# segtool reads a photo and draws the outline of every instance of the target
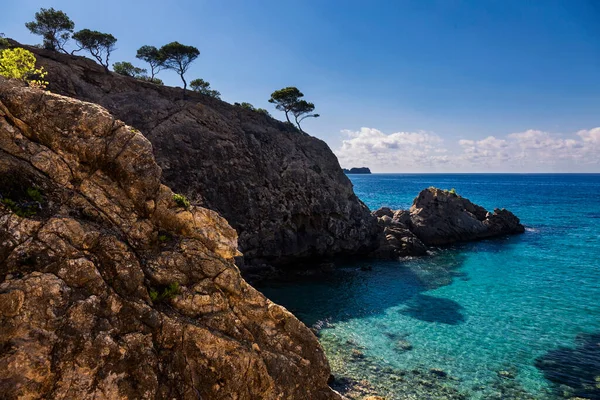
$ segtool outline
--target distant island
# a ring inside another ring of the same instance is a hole
[[[343,172],[346,174],[371,174],[371,172],[369,168],[367,167],[358,167],[360,168],[343,169]]]

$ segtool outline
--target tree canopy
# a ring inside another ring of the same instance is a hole
[[[7,78],[18,79],[28,83],[31,86],[41,87],[43,88],[48,84],[43,80],[47,74],[43,67],[36,68],[36,58],[34,54],[27,50],[22,48],[16,48],[12,49],[5,49],[0,51],[0,76],[3,76]]]
[[[319,114],[312,114],[315,108],[315,104],[302,100],[298,100],[294,105],[291,111],[294,116],[296,124],[297,124],[298,128],[302,131],[300,124],[300,122],[307,118],[311,117],[316,118],[320,116]]]
[[[190,82],[190,86],[193,91],[206,95],[219,99],[220,99],[220,92],[216,90],[212,90],[210,87],[210,83],[202,79],[195,79]]]
[[[35,15],[35,21],[29,22],[24,25],[34,34],[42,36],[44,48],[55,51],[60,50],[67,53],[64,47],[74,29],[74,23],[64,12],[50,8],[48,9],[42,8]]]
[[[142,68],[136,67],[130,62],[117,62],[113,64],[113,68],[114,72],[122,75],[131,77],[140,78],[146,74],[147,70]]]
[[[192,62],[200,55],[200,51],[196,47],[184,45],[177,42],[172,42],[159,48],[159,52],[163,58],[163,67],[176,71],[181,78],[184,84],[184,98],[185,96],[185,91],[187,87],[187,83],[184,76]]]
[[[77,32],[73,35],[73,39],[77,42],[79,49],[73,51],[72,53],[84,49],[89,51],[108,72],[109,60],[111,52],[114,51],[117,40],[113,35],[87,29],[84,29]]]
[[[150,78],[155,80],[155,75],[163,69],[165,68],[163,64],[164,61],[163,56],[158,49],[154,46],[145,45],[137,50],[136,58],[140,59],[146,62],[150,65]]]
[[[275,104],[276,109],[284,112],[288,123],[292,124],[289,117],[290,112],[294,117],[299,130],[302,131],[300,124],[300,122],[306,118],[312,117],[314,118],[319,117],[319,114],[311,114],[315,108],[314,104],[301,99],[305,95],[295,87],[287,87],[273,92],[269,101],[270,103]]]

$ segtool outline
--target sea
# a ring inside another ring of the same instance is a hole
[[[505,208],[515,213],[526,227],[524,234],[432,249],[428,256],[388,261],[359,260],[338,263],[334,271],[321,276],[263,283],[259,289],[274,301],[286,307],[315,331],[330,361],[333,377],[332,386],[354,400],[376,395],[389,399],[600,399],[600,174],[374,174],[370,175],[349,175],[357,195],[372,211],[384,206],[394,209],[408,209],[420,191],[430,186],[455,190],[460,195],[488,209]]]

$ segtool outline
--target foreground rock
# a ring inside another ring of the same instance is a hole
[[[238,254],[235,231],[216,212],[194,206],[188,210],[177,205],[170,189],[160,183],[161,170],[153,158],[151,145],[140,133],[117,120],[99,106],[19,86],[0,77],[0,333],[0,398],[14,399],[336,399],[340,397],[328,387],[329,367],[321,348],[311,331],[283,308],[272,303],[242,280],[233,260]]]
[[[377,218],[379,226],[383,228],[383,235],[380,239],[380,245],[374,255],[385,258],[421,255],[426,254],[426,246],[444,245],[524,232],[524,227],[513,213],[504,209],[496,209],[492,213],[453,192],[434,188],[429,188],[422,191],[415,199],[410,210],[400,210],[394,211],[388,208],[382,208],[372,213]]]
[[[49,89],[54,92],[102,105],[118,118],[141,131],[151,141],[157,162],[163,171],[163,183],[184,194],[194,203],[216,211],[234,227],[239,235],[239,246],[247,263],[259,266],[265,263],[283,267],[325,257],[368,253],[377,246],[377,226],[368,209],[354,194],[350,180],[345,176],[336,158],[325,142],[302,133],[281,122],[262,114],[244,109],[201,94],[189,93],[187,101],[182,100],[181,89],[155,85],[112,73],[105,73],[104,68],[88,59],[31,48],[48,72]]]

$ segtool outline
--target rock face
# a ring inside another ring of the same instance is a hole
[[[151,141],[157,162],[163,171],[163,182],[195,203],[219,212],[239,233],[239,246],[247,263],[258,264],[265,263],[282,266],[328,256],[368,253],[377,246],[377,226],[368,209],[354,194],[351,183],[339,166],[337,159],[325,143],[270,117],[199,94],[189,92],[187,101],[182,100],[182,89],[159,86],[104,71],[102,67],[87,59],[30,48],[38,56],[38,62],[48,70],[49,89],[54,92],[102,105],[118,118],[141,131]]]
[[[201,207],[181,208],[173,199],[173,191],[160,183],[161,170],[153,158],[151,144],[138,131],[122,123],[99,106],[24,87],[0,78],[0,331],[0,398],[12,399],[340,399],[328,386],[329,368],[320,345],[310,330],[283,308],[272,303],[243,280],[232,260],[238,255],[235,231],[215,212]]]
[[[384,230],[384,235],[380,239],[380,246],[373,255],[386,258],[420,255],[426,254],[426,246],[445,245],[460,242],[476,240],[504,235],[524,232],[524,228],[517,217],[509,211],[504,209],[496,209],[492,213],[462,197],[452,192],[435,188],[429,188],[422,191],[415,199],[410,210],[400,210],[394,211],[388,208],[382,208],[372,213],[378,219],[378,223]]]

